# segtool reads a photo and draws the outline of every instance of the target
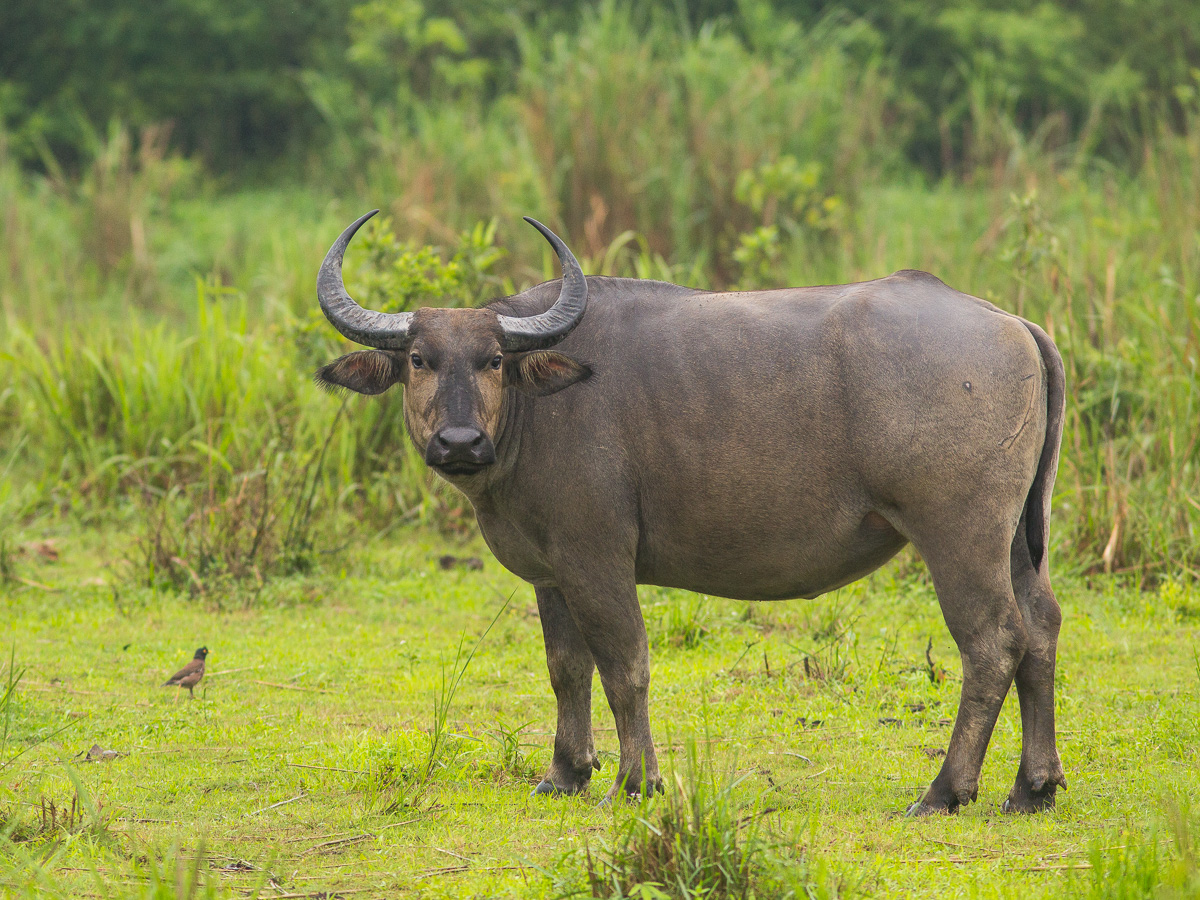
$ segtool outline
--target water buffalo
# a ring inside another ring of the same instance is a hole
[[[344,355],[315,374],[319,384],[375,395],[401,382],[406,429],[428,464],[471,499],[483,536],[500,563],[535,587],[558,718],[553,758],[538,793],[575,793],[585,789],[598,762],[590,727],[592,671],[598,668],[620,739],[620,766],[608,796],[656,789],[662,784],[649,724],[649,649],[635,585],[654,584],[751,601],[817,596],[872,572],[911,540],[926,562],[964,669],[960,706],[943,767],[910,813],[952,812],[976,798],[981,765],[1002,703],[1015,677],[1022,721],[1022,756],[1006,810],[1046,810],[1065,781],[1056,745],[1053,691],[1060,612],[1048,577],[1047,532],[1064,412],[1064,371],[1059,353],[1041,328],[916,270],[856,284],[735,293],[707,292],[656,281],[585,276],[565,243],[533,219],[562,262],[563,277],[477,309],[435,309],[389,314],[364,310],[342,285],[341,264],[346,245],[372,212],[350,225],[331,248],[320,269],[317,292],[327,318],[345,337],[374,349]]]

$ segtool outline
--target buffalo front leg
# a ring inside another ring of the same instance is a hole
[[[566,602],[596,664],[608,702],[613,713],[620,745],[620,762],[615,782],[605,797],[611,799],[623,792],[630,796],[662,790],[662,783],[649,723],[648,696],[650,678],[648,642],[633,576],[613,585],[612,578],[591,580],[580,577],[560,580]]]
[[[938,558],[927,558],[945,620],[959,648],[963,667],[963,682],[960,704],[943,766],[922,799],[910,807],[909,814],[952,813],[977,798],[981,768],[997,718],[1027,646],[1026,630],[1012,590],[1006,552],[1000,565],[988,567],[976,559],[975,564],[939,565]]]
[[[557,720],[553,758],[548,772],[534,791],[539,794],[576,794],[586,789],[594,769],[601,768],[594,749],[591,725],[591,694],[594,659],[558,588],[542,587],[535,590],[543,632],[547,662],[551,683],[557,702]]]

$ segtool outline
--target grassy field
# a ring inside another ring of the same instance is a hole
[[[13,647],[20,678],[6,711],[2,801],[11,839],[0,843],[0,889],[13,896],[200,897],[560,896],[586,887],[587,860],[621,859],[620,834],[671,810],[671,797],[632,807],[596,808],[615,766],[616,736],[597,679],[593,719],[604,767],[584,797],[557,801],[528,796],[551,754],[554,715],[532,590],[504,572],[475,540],[453,541],[430,531],[370,542],[328,560],[318,572],[271,581],[258,594],[229,595],[222,608],[169,591],[131,590],[113,578],[121,541],[67,529],[15,551],[23,575],[0,592],[0,641]],[[751,822],[763,847],[750,855],[764,897],[786,881],[809,896],[1046,897],[1199,896],[1194,798],[1200,796],[1200,593],[1171,580],[1146,593],[1105,580],[1062,579],[1057,586],[1065,614],[1058,684],[1060,746],[1070,786],[1051,815],[1012,818],[999,813],[1020,756],[1015,697],[1002,714],[984,771],[979,802],[955,817],[915,821],[893,816],[918,796],[936,771],[957,703],[960,667],[923,568],[904,556],[870,579],[817,600],[753,606],[654,588],[641,590],[652,647],[652,721],[676,782],[726,804],[746,841]],[[191,699],[159,684],[202,644],[210,647],[209,674]],[[483,570],[439,565],[443,554],[483,559]],[[121,755],[94,763],[83,758],[94,743]]]

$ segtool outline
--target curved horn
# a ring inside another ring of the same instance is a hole
[[[374,210],[362,216],[345,229],[326,254],[317,276],[317,293],[323,312],[333,326],[351,341],[367,346],[383,349],[404,349],[408,343],[408,334],[413,312],[383,313],[364,309],[349,296],[344,286],[341,270],[344,253],[349,242],[362,225],[380,211]]]
[[[562,264],[563,270],[562,285],[559,297],[553,306],[542,314],[526,317],[497,316],[503,334],[502,347],[509,352],[543,349],[552,346],[567,336],[581,321],[588,300],[588,286],[578,262],[564,242],[540,222],[526,216],[525,220],[541,232],[554,249]]]

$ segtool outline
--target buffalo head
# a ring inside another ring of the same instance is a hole
[[[448,475],[464,475],[480,471],[496,460],[494,441],[503,419],[506,390],[511,388],[535,395],[551,394],[588,377],[591,370],[564,355],[548,349],[566,337],[583,318],[589,289],[578,262],[563,242],[540,222],[525,218],[548,239],[563,264],[562,288],[556,303],[542,314],[526,317],[503,316],[489,309],[422,308],[414,312],[384,313],[363,309],[346,293],[341,274],[342,257],[351,238],[378,210],[360,217],[341,234],[324,259],[316,283],[322,310],[337,330],[352,341],[375,349],[350,353],[319,369],[315,377],[320,386],[378,395],[398,382],[404,384],[404,417],[409,434],[428,464]]]

